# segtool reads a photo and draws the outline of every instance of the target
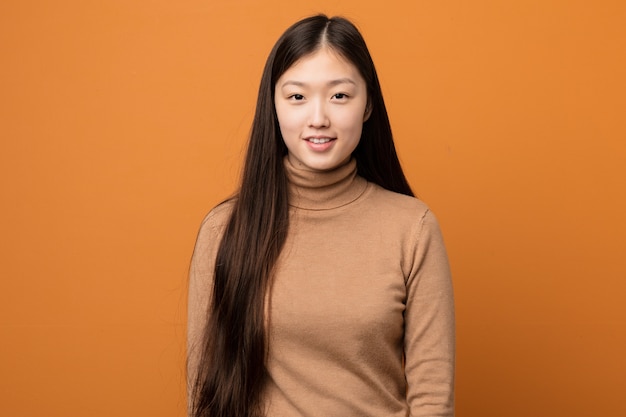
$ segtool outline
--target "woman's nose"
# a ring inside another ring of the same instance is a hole
[[[329,120],[325,103],[320,101],[318,102],[311,103],[311,112],[309,116],[309,126],[316,128],[328,127],[330,122]]]

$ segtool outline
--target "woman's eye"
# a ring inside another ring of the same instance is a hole
[[[347,98],[347,95],[344,93],[337,93],[333,95],[333,99],[343,99]]]
[[[299,101],[304,99],[304,96],[300,94],[294,94],[288,97],[293,100]]]

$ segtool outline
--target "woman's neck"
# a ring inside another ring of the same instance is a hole
[[[284,162],[289,185],[289,202],[291,206],[308,210],[327,210],[343,206],[356,200],[366,189],[367,181],[357,175],[357,169],[356,160],[352,158],[347,163],[328,171],[312,171],[295,167],[286,156]]]

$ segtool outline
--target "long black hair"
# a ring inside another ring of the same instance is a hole
[[[283,160],[287,150],[280,133],[274,102],[275,85],[280,76],[297,61],[323,47],[328,47],[353,64],[366,82],[370,115],[364,124],[360,141],[353,154],[359,175],[389,190],[408,195],[413,195],[401,168],[395,149],[391,129],[376,70],[364,40],[356,27],[345,18],[317,15],[302,20],[289,27],[273,47],[264,68],[239,191],[232,203],[233,208],[217,253],[215,265],[212,303],[209,307],[199,366],[191,395],[191,412],[194,417],[260,417],[264,415],[263,393],[267,378],[266,358],[268,351],[266,332],[265,304],[274,267],[286,238],[289,224],[288,185]]]

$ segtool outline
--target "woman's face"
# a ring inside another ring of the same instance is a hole
[[[282,136],[288,150],[288,156],[293,166],[315,171],[324,171],[333,169],[347,162],[360,141],[363,123],[369,115],[367,108],[368,100],[366,83],[354,65],[327,47],[322,47],[317,51],[298,60],[278,79],[275,88],[275,106]]]

